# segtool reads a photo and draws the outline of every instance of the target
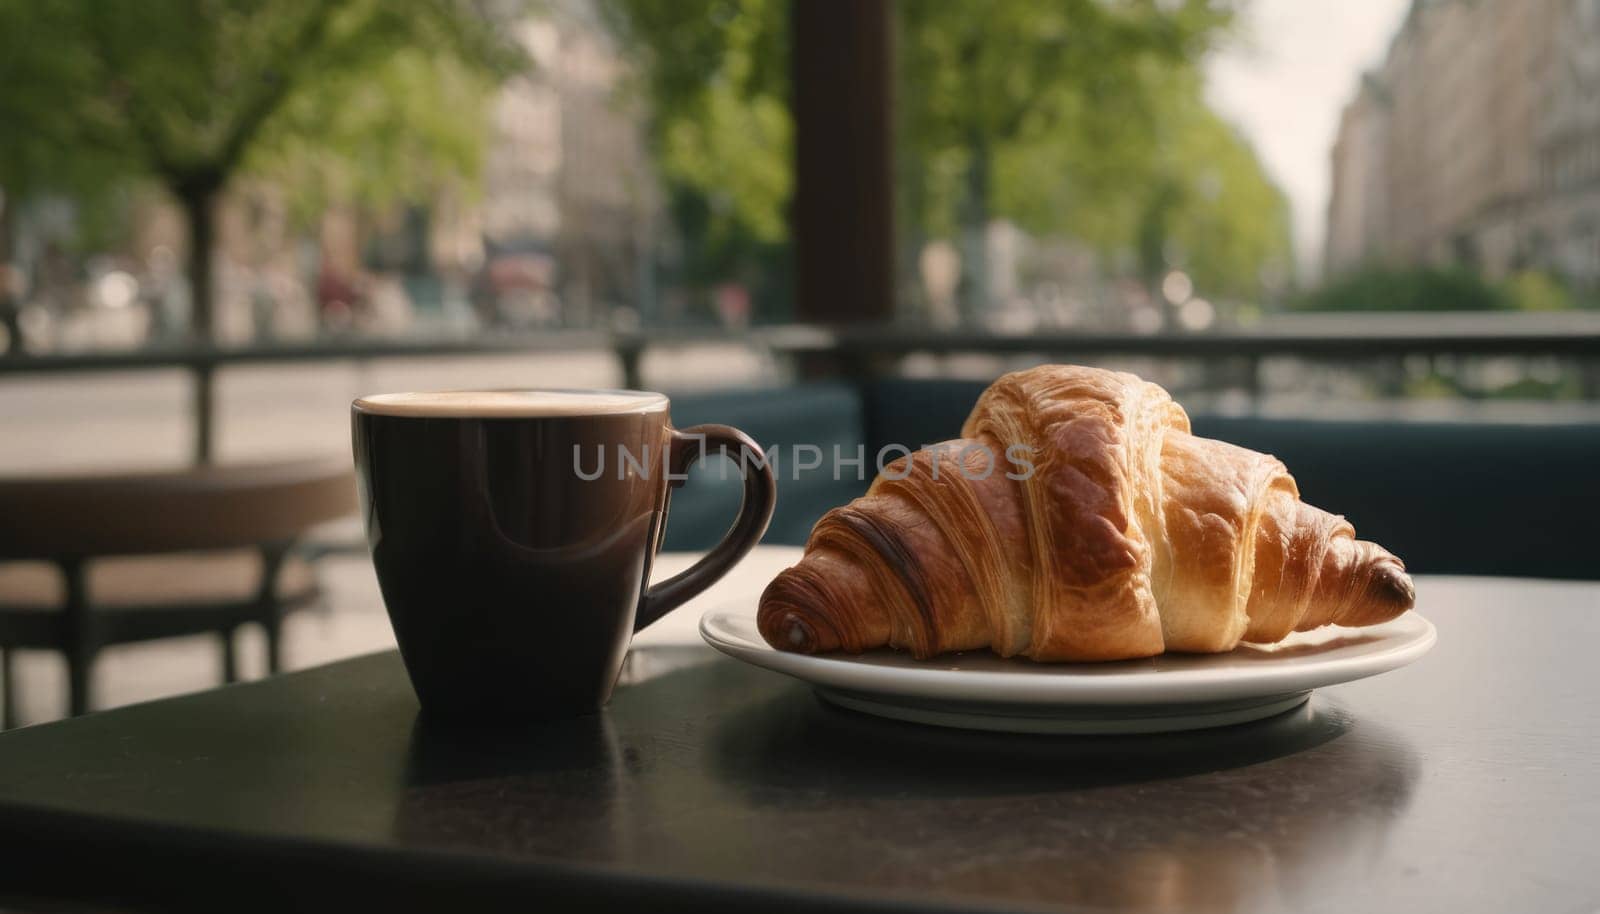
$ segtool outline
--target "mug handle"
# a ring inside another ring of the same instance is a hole
[[[711,551],[688,569],[648,588],[641,599],[634,627],[636,633],[700,593],[721,578],[756,545],[766,530],[775,506],[775,477],[762,449],[749,437],[731,426],[708,424],[670,430],[668,469],[670,485],[677,487],[684,483],[682,477],[693,463],[704,455],[715,452],[736,460],[743,478],[743,494],[739,513],[731,528]],[[755,466],[740,456],[755,458]]]

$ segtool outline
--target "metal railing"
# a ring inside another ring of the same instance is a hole
[[[645,387],[641,364],[647,350],[708,344],[743,344],[791,361],[799,375],[863,378],[894,371],[899,359],[912,354],[1038,355],[1042,358],[1141,356],[1230,362],[1240,365],[1244,386],[1260,394],[1260,360],[1281,355],[1311,360],[1355,361],[1413,356],[1563,356],[1583,362],[1586,394],[1600,395],[1600,314],[1570,312],[1553,315],[1378,315],[1276,319],[1251,327],[1201,334],[1140,335],[1056,330],[1022,334],[952,331],[884,325],[832,327],[789,325],[737,331],[690,329],[613,332],[580,330],[438,339],[355,339],[228,346],[199,344],[156,346],[132,350],[16,355],[0,358],[0,376],[182,369],[192,377],[193,456],[197,462],[209,462],[214,452],[216,372],[228,366],[315,362],[610,351],[627,387]]]

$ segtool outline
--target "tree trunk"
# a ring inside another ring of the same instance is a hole
[[[11,272],[19,267],[14,262],[14,248],[16,228],[16,199],[0,188],[0,323],[5,339],[4,345],[0,347],[0,353],[13,354],[22,352],[22,339],[19,315],[21,302],[13,300],[12,293],[18,278]]]
[[[1174,322],[1176,304],[1166,301],[1162,287],[1163,278],[1169,267],[1167,245],[1170,233],[1169,223],[1181,199],[1181,190],[1171,178],[1164,178],[1154,189],[1147,201],[1137,231],[1137,252],[1139,273],[1161,318],[1161,329],[1170,331]]]
[[[215,207],[219,193],[216,187],[208,185],[191,185],[175,189],[187,224],[189,248],[187,271],[191,302],[190,335],[196,342],[213,343],[215,307],[213,281],[213,248],[215,240]]]
[[[937,326],[941,323],[938,307],[930,295],[921,266],[922,253],[929,241],[924,226],[923,214],[926,207],[926,172],[921,157],[897,153],[895,166],[900,192],[896,194],[896,222],[900,229],[896,234],[896,257],[895,276],[907,281],[910,287],[902,293],[902,301],[909,307],[907,317]]]
[[[11,264],[12,258],[16,204],[14,198],[6,192],[6,188],[0,188],[0,265]],[[7,291],[5,287],[0,287],[0,296]]]
[[[967,184],[960,228],[962,240],[962,286],[966,292],[963,297],[968,322],[977,322],[991,306],[987,237],[990,209],[992,158],[988,145],[979,137],[973,136],[970,147],[972,158],[967,170]]]

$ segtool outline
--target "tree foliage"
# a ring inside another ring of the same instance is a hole
[[[759,288],[764,298],[783,297],[787,286],[787,209],[792,190],[793,125],[788,106],[787,0],[601,0],[606,19],[640,62],[631,90],[643,97],[649,120],[649,134],[673,223],[681,237],[683,279],[693,286],[739,278]]]
[[[351,193],[370,199],[420,193],[441,176],[473,173],[481,161],[484,93],[496,80],[521,64],[520,52],[502,38],[490,17],[467,0],[147,0],[109,4],[98,0],[0,0],[0,116],[8,133],[0,148],[0,181],[13,196],[54,188],[93,193],[139,177],[153,178],[183,205],[194,243],[191,270],[202,330],[209,306],[210,208],[235,175],[253,171],[292,177],[284,186],[310,196]]]
[[[1017,0],[953,5],[933,0],[906,0],[902,4],[901,78],[909,225],[934,237],[954,237],[1000,217],[1039,236],[1068,236],[1096,247],[1108,261],[1131,260],[1140,276],[1151,282],[1170,265],[1184,265],[1207,295],[1253,297],[1261,294],[1263,273],[1287,271],[1289,255],[1288,204],[1263,171],[1250,146],[1204,103],[1198,63],[1232,21],[1230,7],[1205,0],[1174,2],[1075,0],[1044,4]],[[969,244],[966,259],[981,274],[982,245]]]
[[[1542,311],[1564,310],[1591,305],[1556,277],[1540,271],[1521,271],[1495,282],[1475,270],[1460,266],[1404,267],[1373,265],[1331,278],[1318,287],[1297,297],[1293,304],[1299,311],[1391,312],[1493,311],[1498,310]]]
[[[1204,104],[1196,64],[1231,22],[1230,8],[1207,0],[988,0],[982,3],[898,0],[897,164],[902,238],[910,245],[971,234],[992,219],[1009,219],[1036,235],[1067,235],[1094,245],[1110,260],[1132,256],[1151,274],[1165,251],[1179,250],[1202,287],[1220,295],[1255,295],[1264,267],[1289,267],[1287,205],[1244,140]],[[611,19],[642,59],[641,84],[653,111],[656,154],[670,186],[711,214],[705,232],[724,249],[737,237],[773,240],[785,220],[792,146],[784,108],[788,95],[785,0],[606,0]],[[966,271],[979,270],[980,245],[968,249]]]
[[[953,233],[965,207],[984,207],[1009,218],[1008,206],[1040,189],[995,188],[994,157],[1050,154],[1066,167],[1051,184],[1071,182],[1071,197],[1087,207],[1123,193],[1128,181],[1147,174],[1160,121],[1167,71],[1196,61],[1227,16],[1204,2],[1158,4],[1141,0],[1064,0],[1048,3],[1008,0],[979,4],[946,3],[935,0],[906,0],[898,5],[901,19],[899,108],[902,141],[911,157],[928,160],[918,222],[941,234]]]
[[[1473,271],[1451,268],[1397,268],[1375,267],[1340,276],[1299,297],[1295,303],[1298,309],[1312,311],[1480,311],[1508,309],[1512,304],[1505,295]]]
[[[1067,119],[1056,132],[1004,144],[995,157],[994,210],[1037,235],[1065,234],[1093,245],[1109,258],[1129,254],[1141,277],[1152,281],[1171,266],[1182,266],[1207,295],[1252,298],[1262,293],[1264,275],[1287,273],[1291,258],[1288,201],[1266,175],[1249,142],[1204,103],[1198,78],[1189,70],[1146,66],[1143,100],[1142,125],[1096,122],[1115,119],[1089,105],[1081,117]]]

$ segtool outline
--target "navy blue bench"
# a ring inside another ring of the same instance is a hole
[[[861,480],[852,473],[836,481],[830,471],[833,444],[849,455],[865,444],[860,396],[853,386],[839,382],[743,391],[672,395],[671,412],[674,425],[680,428],[703,423],[721,423],[740,428],[772,453],[778,478],[776,509],[764,543],[803,544],[816,520],[830,508],[862,495],[875,472],[869,467]],[[691,468],[688,483],[673,496],[663,547],[670,550],[707,549],[729,528],[737,512],[741,491],[736,465],[726,458],[713,457]],[[822,467],[796,472],[793,447],[808,443],[826,449]]]

